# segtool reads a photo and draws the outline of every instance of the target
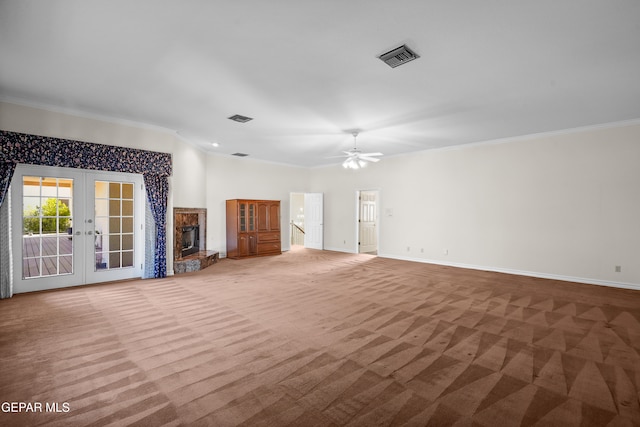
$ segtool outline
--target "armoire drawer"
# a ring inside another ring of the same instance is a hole
[[[280,241],[281,236],[279,232],[265,232],[263,233],[258,233],[258,242],[265,242]]]
[[[281,251],[281,247],[280,242],[271,242],[267,243],[258,243],[258,253],[259,255],[263,254],[272,253],[280,253]]]

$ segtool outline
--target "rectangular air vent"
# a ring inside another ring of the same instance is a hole
[[[393,68],[402,65],[415,59],[419,58],[419,56],[405,45],[403,45],[379,56],[379,60],[380,59],[388,65]]]
[[[227,117],[231,120],[241,123],[245,123],[251,120],[253,120],[253,118],[237,114],[234,115],[229,117]]]
[[[237,152],[232,154],[233,156],[244,157],[248,156],[250,154],[242,153]]]

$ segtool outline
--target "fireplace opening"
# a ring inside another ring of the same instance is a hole
[[[182,226],[182,257],[198,252],[199,252],[200,248],[199,237],[199,225],[194,225],[190,226]]]

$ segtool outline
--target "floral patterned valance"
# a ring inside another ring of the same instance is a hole
[[[0,161],[19,163],[109,171],[136,173],[145,175],[172,176],[172,154],[130,148],[26,134],[4,131],[0,131]]]

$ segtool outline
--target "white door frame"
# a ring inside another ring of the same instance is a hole
[[[142,175],[125,173],[97,171],[71,168],[18,164],[14,173],[11,185],[12,209],[12,240],[14,293],[18,293],[52,289],[142,276],[144,269],[144,206],[145,200]],[[58,178],[70,178],[74,180],[72,192],[73,206],[72,218],[73,222],[73,273],[67,274],[23,279],[23,257],[22,253],[23,237],[23,176],[42,176]],[[134,182],[135,186],[134,227],[135,231],[134,248],[134,267],[116,270],[95,271],[94,201],[93,192],[94,180],[113,180]]]

